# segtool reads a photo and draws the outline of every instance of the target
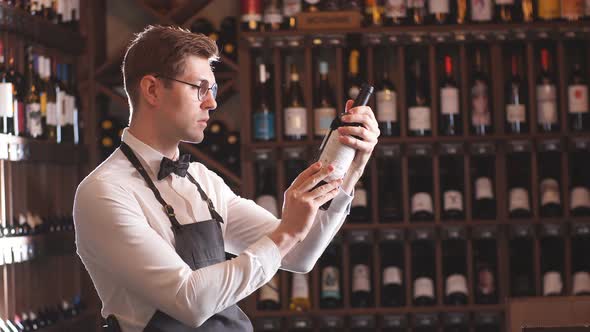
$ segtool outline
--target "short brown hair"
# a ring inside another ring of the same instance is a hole
[[[211,62],[217,61],[219,52],[216,43],[206,36],[199,33],[193,33],[186,29],[174,26],[149,25],[141,32],[136,34],[126,50],[122,65],[122,70],[124,86],[132,110],[136,108],[139,98],[139,83],[143,76],[150,74],[158,74],[172,77],[176,77],[184,72],[186,56],[193,55],[207,59]]]

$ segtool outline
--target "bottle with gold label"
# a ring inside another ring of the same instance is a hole
[[[364,15],[364,22],[366,26],[379,26],[383,25],[383,6],[381,1],[375,0],[365,0]]]
[[[534,9],[533,0],[521,0],[522,20],[523,21],[529,23],[527,22],[532,22],[534,19]]]
[[[309,278],[308,274],[292,273],[291,297],[289,307],[290,311],[300,311],[304,312],[309,311],[311,306],[309,294]]]
[[[560,6],[560,0],[538,0],[537,5],[537,15],[540,20],[546,20],[546,21],[558,19],[561,15]],[[567,0],[570,1],[575,1],[573,0]]]

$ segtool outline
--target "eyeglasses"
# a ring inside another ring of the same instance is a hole
[[[217,83],[213,83],[213,85],[209,86],[210,83],[206,80],[202,80],[201,85],[198,85],[181,80],[169,77],[162,75],[155,75],[156,78],[162,78],[171,80],[188,85],[194,88],[198,89],[198,97],[199,101],[202,101],[206,96],[210,89],[214,100],[216,98],[218,87]]]

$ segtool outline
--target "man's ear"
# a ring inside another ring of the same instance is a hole
[[[160,97],[160,91],[159,91],[162,87],[161,82],[158,81],[155,76],[151,75],[146,75],[141,78],[139,85],[140,95],[145,101],[148,105],[154,106],[158,104],[158,97]]]

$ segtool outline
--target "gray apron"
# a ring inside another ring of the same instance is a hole
[[[183,260],[193,271],[211,265],[226,261],[222,232],[220,224],[224,222],[222,218],[216,211],[211,201],[191,174],[187,172],[187,177],[197,188],[202,199],[207,203],[212,219],[204,221],[181,225],[176,218],[172,207],[165,202],[160,193],[130,147],[126,143],[121,143],[121,150],[141,175],[158,200],[164,208],[172,225],[176,245],[175,250]],[[199,327],[191,327],[186,325],[158,310],[154,314],[143,331],[148,332],[192,332],[215,331],[240,332],[253,330],[251,322],[238,306],[234,304],[222,311],[213,315]],[[110,316],[111,324],[107,318],[108,327],[117,326],[116,317]],[[117,331],[115,328],[110,331]]]

